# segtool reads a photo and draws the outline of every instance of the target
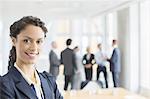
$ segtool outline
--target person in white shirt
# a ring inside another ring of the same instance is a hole
[[[107,58],[106,55],[102,50],[102,44],[101,43],[97,45],[98,51],[95,55],[96,62],[98,66],[97,69],[97,82],[99,79],[100,72],[103,72],[104,73],[105,83],[107,89],[108,87],[107,74],[106,66],[105,68]],[[102,87],[103,87],[103,86],[102,85]]]

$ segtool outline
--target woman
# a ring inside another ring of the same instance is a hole
[[[87,53],[83,56],[82,63],[84,65],[85,71],[86,81],[91,81],[92,80],[93,72],[93,66],[95,63],[95,58],[94,54],[91,53],[91,51],[90,47],[86,47],[88,48],[86,49]]]
[[[10,35],[12,42],[12,49],[10,50],[9,63],[9,70],[7,74],[2,77],[1,76],[0,84],[1,82],[0,91],[0,95],[1,99],[63,99],[63,98],[60,94],[55,81],[53,77],[47,73],[46,72],[42,73],[40,73],[36,70],[35,66],[39,55],[41,51],[42,46],[44,39],[45,39],[47,30],[42,21],[38,18],[30,16],[27,16],[13,23],[10,27]]]

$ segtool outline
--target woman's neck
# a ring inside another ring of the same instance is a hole
[[[17,62],[16,61],[17,66],[21,69],[21,71],[31,79],[34,79],[35,77],[35,69],[34,64],[24,64]]]

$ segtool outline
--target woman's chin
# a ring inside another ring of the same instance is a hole
[[[36,60],[29,60],[25,62],[28,64],[34,64],[38,61]]]

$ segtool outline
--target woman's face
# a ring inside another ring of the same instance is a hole
[[[17,35],[17,38],[12,38],[13,43],[16,48],[16,56],[17,54],[16,62],[20,64],[35,64],[41,51],[42,46],[44,39],[44,34],[43,30],[39,27],[32,25],[28,25],[25,29],[21,31],[19,35]]]
[[[91,48],[89,47],[87,47],[87,53],[90,53],[91,52]]]

